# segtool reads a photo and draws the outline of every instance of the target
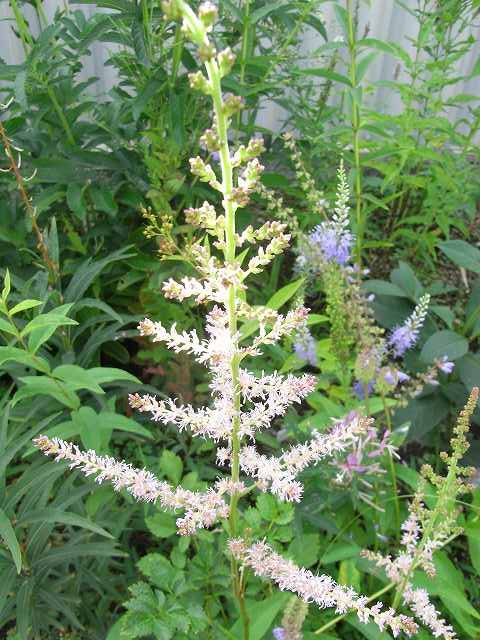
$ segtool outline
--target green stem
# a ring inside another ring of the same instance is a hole
[[[398,486],[395,468],[392,454],[389,448],[388,450],[389,466],[392,487],[393,499],[395,511],[395,529],[397,540],[400,536],[401,517],[400,516],[400,506],[398,498]],[[385,395],[382,391],[381,395],[388,431],[392,433],[392,423],[390,410],[387,404]]]
[[[352,143],[354,156],[355,178],[355,183],[354,187],[356,203],[355,203],[357,263],[361,264],[362,249],[365,225],[362,196],[362,171],[360,151],[360,135],[361,123],[356,69],[357,65],[356,60],[356,39],[352,6],[352,0],[346,0],[348,19],[348,47],[350,59],[349,64],[349,69],[351,89],[351,123],[353,138]]]
[[[219,140],[219,150],[222,181],[221,186],[222,200],[225,216],[225,242],[224,257],[227,264],[234,265],[236,261],[236,238],[235,213],[236,209],[232,197],[234,183],[233,178],[233,171],[228,140],[228,128],[229,120],[225,112],[221,86],[221,77],[216,57],[204,61],[209,81],[215,116],[215,123]],[[233,401],[233,409],[231,443],[231,479],[234,483],[239,481],[240,473],[240,435],[239,437],[241,400],[239,374],[240,359],[238,353],[236,294],[236,286],[230,284],[226,309],[228,316],[228,326],[234,353],[231,360],[230,367]],[[233,557],[231,563],[233,591],[237,601],[243,629],[243,640],[249,640],[249,618],[245,603],[245,584],[244,579],[239,570],[238,563]],[[186,3],[181,2],[183,17],[192,30],[195,41],[201,45],[209,45],[207,34],[201,22]],[[238,511],[239,493],[233,492],[230,501],[229,532],[231,537],[238,536]]]
[[[11,5],[17,27],[19,35],[21,40],[25,55],[28,55],[30,49],[33,45],[33,39],[30,32],[29,28],[19,7],[16,0],[10,0]]]
[[[54,89],[46,83],[46,86],[47,93],[57,114],[66,134],[68,142],[72,145],[76,144],[73,134],[67,119],[57,98]]]
[[[337,616],[332,620],[321,627],[314,632],[315,635],[319,635],[333,627],[339,622],[349,615],[350,612],[345,614]],[[375,600],[392,589],[395,585],[395,583],[391,582],[375,593],[367,600],[367,604]]]

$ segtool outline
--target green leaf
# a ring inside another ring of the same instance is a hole
[[[377,57],[378,53],[374,51],[369,53],[368,53],[361,58],[357,61],[357,71],[356,78],[357,84],[360,84],[362,80],[367,72],[370,65]]]
[[[31,299],[26,299],[15,305],[10,311],[10,315],[15,315],[15,314],[38,306],[42,304],[42,302],[37,300]]]
[[[74,302],[79,301],[90,285],[97,277],[109,264],[126,259],[136,254],[128,253],[129,246],[114,252],[101,260],[95,261],[89,259],[81,264],[76,270],[64,294],[64,300],[67,302]]]
[[[56,378],[62,380],[67,383],[72,390],[85,389],[92,391],[93,393],[104,394],[104,391],[90,374],[89,370],[84,369],[77,365],[73,365],[61,365],[57,367],[52,371],[52,375]]]
[[[337,542],[321,556],[322,564],[327,564],[349,559],[359,557],[361,549],[355,544],[343,542]]]
[[[277,0],[274,2],[270,2],[252,12],[249,18],[249,22],[253,25],[263,18],[267,16],[271,13],[284,6],[287,4],[285,0]]]
[[[11,281],[9,269],[7,268],[5,273],[4,280],[4,285],[1,296],[3,301],[6,301],[11,290]]]
[[[28,352],[27,352],[20,348],[14,347],[8,347],[0,346],[0,366],[9,361],[12,361],[35,369],[44,373],[48,373],[50,369],[49,363],[43,358],[35,356]]]
[[[468,353],[456,362],[456,369],[462,382],[463,382],[468,389],[478,385],[480,381],[480,357],[478,354]]]
[[[298,71],[299,75],[313,76],[325,78],[325,79],[340,83],[345,85],[351,88],[351,83],[349,78],[343,75],[329,69],[325,68],[309,68],[307,69],[302,69]]]
[[[114,537],[106,530],[85,518],[76,514],[66,512],[61,509],[52,507],[29,511],[17,521],[17,526],[24,526],[28,524],[39,522],[50,522],[79,527],[93,532],[107,538],[114,539]]]
[[[480,250],[468,243],[462,240],[453,240],[439,243],[439,249],[452,261],[459,266],[476,273],[480,273]]]
[[[409,297],[403,288],[401,288],[395,284],[386,281],[373,279],[365,282],[362,288],[367,291],[378,295],[382,295],[398,297],[407,298]]]
[[[150,553],[140,559],[137,565],[142,573],[151,580],[154,585],[163,589],[170,582],[171,578],[175,571],[168,559],[159,553]]]
[[[104,186],[92,185],[88,191],[92,199],[95,210],[106,213],[110,216],[115,216],[118,212],[118,206],[115,200],[113,192]]]
[[[121,369],[106,367],[97,367],[88,369],[89,376],[98,384],[104,384],[117,381],[123,381],[141,384],[141,381],[132,374]]]
[[[414,301],[418,301],[418,298],[423,294],[423,288],[410,266],[404,262],[400,262],[399,267],[393,270],[391,276],[391,281],[400,288],[405,291],[408,297]]]
[[[35,585],[34,578],[32,577],[24,580],[16,596],[16,616],[17,630],[21,640],[28,640],[31,623],[31,613],[33,609],[32,603],[32,599]]]
[[[51,312],[46,314],[41,314],[32,319],[24,328],[21,332],[21,336],[24,337],[36,329],[47,327],[53,327],[54,332],[59,326],[78,325],[78,322],[68,317],[54,312]]]
[[[445,356],[450,360],[456,360],[465,355],[468,351],[468,341],[462,336],[450,330],[443,330],[435,333],[427,340],[422,349],[420,357],[425,363],[432,363],[437,359]]]
[[[11,554],[17,570],[18,575],[21,571],[22,567],[22,559],[20,547],[13,528],[9,519],[3,510],[0,507],[0,535]]]
[[[145,522],[148,528],[156,537],[163,538],[167,538],[176,534],[176,518],[171,514],[159,511],[152,516],[150,516],[145,518]]]
[[[168,449],[164,449],[159,462],[159,468],[174,485],[178,485],[181,479],[183,471],[183,463],[180,457]]]
[[[62,382],[57,382],[45,376],[28,376],[19,378],[24,384],[16,392],[12,400],[12,407],[27,398],[34,397],[38,395],[48,395],[71,409],[77,409],[80,404],[78,396]]]
[[[87,211],[84,195],[85,187],[77,183],[73,182],[68,185],[67,189],[66,196],[67,203],[72,212],[81,220],[85,220],[86,215]]]
[[[411,61],[410,57],[406,51],[399,45],[393,42],[388,42],[373,38],[363,38],[357,42],[357,47],[364,47],[373,48],[384,53],[391,55],[400,59],[406,64],[409,65]]]
[[[348,42],[349,38],[349,21],[350,19],[348,11],[342,6],[336,3],[335,2],[334,7],[335,14],[338,22],[341,27],[345,41]]]
[[[296,563],[307,568],[317,563],[319,554],[320,538],[318,533],[304,533],[304,534],[295,538],[291,543],[288,549],[289,555],[292,555]]]
[[[31,353],[36,353],[39,347],[47,341],[55,332],[58,327],[54,324],[46,324],[45,326],[41,326],[31,331],[28,341],[28,348]],[[48,316],[51,312],[55,316],[59,316],[66,317],[72,306],[71,302],[70,304],[65,304],[58,307],[47,314],[43,314]],[[72,324],[79,324],[73,321],[72,321]]]
[[[246,600],[247,612],[251,621],[249,640],[259,640],[265,638],[278,614],[284,607],[292,594],[280,592],[260,601],[256,601]],[[230,630],[233,635],[239,640],[243,639],[242,628],[242,623],[239,619]]]
[[[272,309],[277,310],[283,306],[288,300],[290,300],[304,283],[304,277],[297,280],[286,285],[280,289],[270,298],[266,304],[267,307]]]
[[[11,335],[17,336],[17,331],[13,325],[8,321],[2,318],[0,318],[0,331],[2,331]]]

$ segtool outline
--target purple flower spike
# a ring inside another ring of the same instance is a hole
[[[325,260],[329,262],[335,262],[340,265],[345,265],[348,261],[350,257],[350,252],[353,240],[353,236],[348,230],[336,228],[328,223],[323,223],[314,229],[310,236],[311,241],[318,246]]]
[[[389,339],[389,344],[392,348],[395,357],[400,357],[417,342],[420,330],[424,323],[427,313],[430,296],[427,294],[422,297],[412,313],[407,319],[404,324],[394,329]]]
[[[356,381],[353,386],[353,390],[358,399],[361,400],[365,399],[365,385],[360,382],[361,381]],[[374,391],[376,380],[370,380],[367,385],[367,391],[369,395]]]

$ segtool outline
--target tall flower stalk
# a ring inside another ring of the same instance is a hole
[[[159,481],[151,472],[91,451],[81,451],[75,444],[40,436],[35,442],[38,448],[101,482],[109,480],[117,490],[125,490],[138,500],[157,502],[164,509],[184,512],[176,521],[179,535],[193,535],[198,529],[210,527],[222,519],[229,534],[233,593],[237,603],[245,640],[250,638],[249,618],[245,600],[247,568],[260,578],[266,578],[321,608],[334,607],[338,614],[353,610],[362,622],[373,620],[382,628],[389,628],[396,635],[402,631],[410,635],[417,629],[413,620],[377,603],[370,608],[367,600],[352,589],[338,584],[328,575],[315,575],[283,558],[263,541],[251,540],[252,532],[243,520],[239,501],[255,490],[270,492],[282,501],[300,502],[304,488],[298,477],[303,470],[321,460],[354,447],[371,426],[372,420],[354,412],[335,422],[327,433],[312,433],[309,441],[287,448],[280,456],[270,457],[259,452],[255,445],[256,432],[270,427],[273,420],[285,414],[291,404],[300,402],[315,388],[316,379],[308,374],[300,376],[273,374],[256,376],[248,370],[248,359],[259,355],[263,346],[275,343],[305,325],[308,310],[300,306],[283,315],[269,308],[250,306],[246,299],[246,279],[252,274],[258,274],[287,247],[289,239],[284,224],[272,220],[255,229],[250,225],[240,233],[236,228],[235,211],[248,203],[250,194],[257,188],[262,168],[257,158],[263,149],[262,141],[255,138],[233,150],[229,146],[228,134],[230,121],[243,106],[240,97],[222,94],[221,80],[230,70],[236,58],[230,49],[217,52],[210,36],[217,14],[216,6],[205,1],[196,13],[182,0],[171,0],[162,4],[167,18],[182,21],[184,36],[195,44],[207,72],[198,71],[190,76],[191,86],[211,97],[214,114],[212,128],[205,131],[201,141],[211,155],[218,154],[219,171],[198,156],[190,161],[192,173],[220,194],[223,210],[220,215],[209,201],[185,212],[187,222],[198,229],[197,239],[189,246],[189,260],[196,268],[199,277],[185,277],[178,281],[171,279],[163,284],[164,296],[182,301],[189,298],[210,305],[206,318],[206,337],[199,336],[195,330],[182,331],[145,318],[139,325],[140,333],[178,353],[189,353],[209,369],[212,401],[209,407],[196,407],[137,393],[130,396],[131,407],[152,415],[153,420],[176,425],[179,430],[189,429],[193,436],[211,438],[216,442],[218,466],[226,466],[229,472],[204,492],[194,492]],[[241,340],[240,323],[255,320],[259,328],[253,337]]]

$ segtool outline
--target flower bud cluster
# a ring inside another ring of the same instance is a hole
[[[463,478],[471,475],[472,470],[459,464],[469,446],[466,435],[469,429],[469,422],[479,399],[479,389],[474,387],[464,409],[460,414],[451,443],[451,453],[440,455],[447,465],[447,476],[437,475],[429,465],[423,465],[421,472],[421,478],[414,497],[409,507],[409,516],[402,525],[401,549],[395,558],[370,551],[363,551],[362,555],[384,569],[390,580],[398,585],[398,589],[403,601],[432,632],[435,637],[441,637],[447,640],[453,640],[456,636],[451,626],[446,623],[429,600],[428,593],[423,589],[417,589],[412,586],[413,572],[420,567],[431,577],[435,577],[434,552],[444,546],[452,535],[458,535],[461,531],[457,524],[458,511],[455,506],[458,495],[470,490]],[[424,502],[424,498],[429,486],[434,486],[437,492],[435,506],[431,509],[427,508]]]
[[[318,191],[316,187],[315,181],[307,169],[301,154],[297,146],[294,136],[290,133],[285,133],[283,137],[286,147],[289,151],[295,171],[297,179],[311,209],[311,212],[322,217],[328,204],[322,191]]]

